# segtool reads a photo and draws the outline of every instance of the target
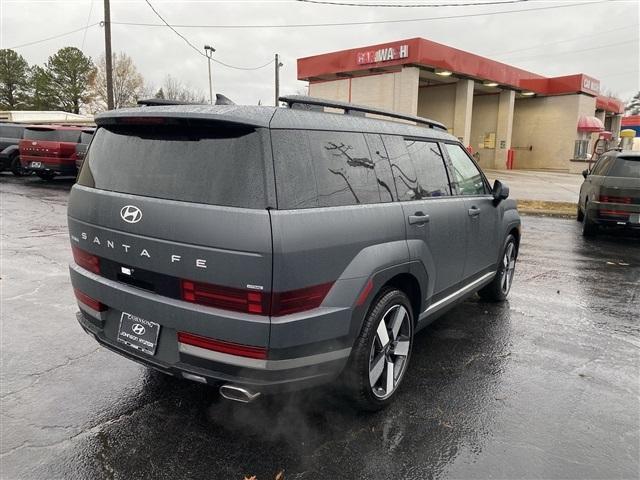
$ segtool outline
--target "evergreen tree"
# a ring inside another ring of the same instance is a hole
[[[47,71],[42,67],[35,65],[30,70],[29,80],[30,90],[30,95],[28,105],[30,109],[42,111],[49,110],[54,110],[58,107],[54,89],[51,79]]]
[[[65,47],[49,58],[46,64],[46,71],[50,81],[56,101],[57,107],[62,110],[74,113],[79,113],[81,106],[85,104],[89,100],[88,89],[89,76],[93,70],[94,66],[90,58],[86,57],[80,50],[74,47]]]
[[[27,99],[29,66],[25,59],[20,55],[14,51],[9,49],[0,49],[0,109],[7,110],[17,110],[25,107]]]

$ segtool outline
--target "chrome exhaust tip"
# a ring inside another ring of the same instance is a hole
[[[220,395],[225,399],[234,401],[242,403],[249,403],[253,401],[262,394],[259,392],[252,392],[242,387],[234,385],[224,384],[219,389]]]

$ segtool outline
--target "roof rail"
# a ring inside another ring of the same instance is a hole
[[[158,106],[179,105],[204,105],[201,103],[197,103],[184,101],[167,99],[159,98],[151,98],[147,99],[138,100],[137,104],[141,106]]]
[[[312,108],[315,107],[323,107],[336,108],[344,110],[345,114],[354,115],[362,115],[367,113],[405,120],[428,126],[430,128],[435,128],[447,131],[446,127],[442,123],[432,120],[417,116],[398,113],[383,109],[373,107],[351,104],[352,103],[331,100],[327,100],[314,97],[298,95],[280,96],[279,100],[287,103],[289,108],[295,108],[294,105],[301,105]]]

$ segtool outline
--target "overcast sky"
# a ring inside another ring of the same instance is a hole
[[[415,37],[422,37],[520,67],[547,76],[584,73],[600,79],[603,90],[610,90],[626,100],[640,89],[639,68],[640,55],[638,40],[640,9],[638,0],[612,0],[607,2],[588,0],[559,1],[533,0],[507,5],[424,8],[378,8],[318,5],[287,0],[273,1],[183,1],[149,0],[169,23],[189,25],[272,25],[426,18],[577,4],[569,7],[498,15],[401,23],[354,26],[225,29],[219,28],[177,28],[180,32],[199,48],[207,43],[216,47],[215,57],[226,63],[243,67],[254,67],[267,63],[276,52],[282,56],[281,93],[295,93],[306,84],[297,80],[296,59],[326,52]],[[207,61],[167,27],[132,26],[113,24],[112,29],[113,52],[123,51],[130,55],[149,85],[157,88],[168,73],[208,95]],[[0,0],[0,42],[2,48],[9,48],[83,27],[103,20],[103,0]],[[273,104],[274,64],[260,70],[247,72],[213,64],[214,89],[240,103]],[[75,45],[95,60],[104,51],[104,31],[99,25],[60,38],[16,49],[31,64],[43,64],[58,48]],[[111,22],[161,23],[144,0],[111,0]],[[469,3],[474,0],[384,0],[378,3],[397,4]],[[377,3],[370,0],[359,3]]]

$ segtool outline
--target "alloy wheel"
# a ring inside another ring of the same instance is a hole
[[[511,286],[515,269],[516,258],[515,249],[515,245],[513,242],[509,242],[505,251],[502,263],[501,280],[500,286],[502,291],[505,295],[509,293]]]
[[[396,304],[387,309],[377,326],[376,333],[371,347],[369,361],[369,382],[375,396],[382,400],[392,395],[398,386],[407,366],[412,340],[412,330],[411,319],[406,308],[400,304]]]

